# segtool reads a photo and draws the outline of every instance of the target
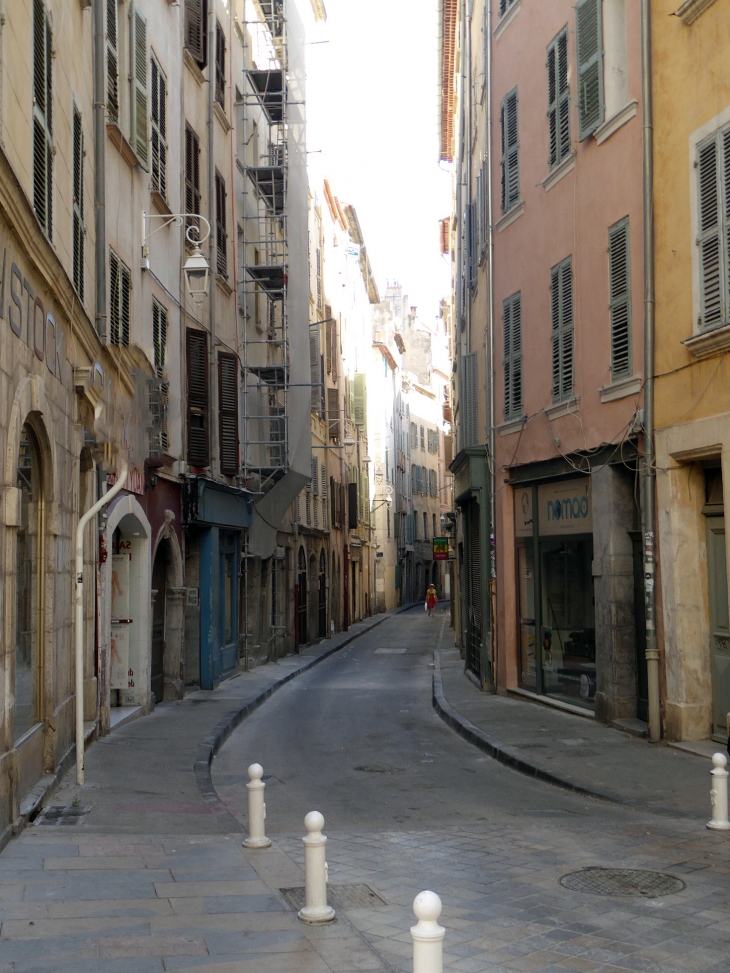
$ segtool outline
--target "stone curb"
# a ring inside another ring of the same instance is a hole
[[[577,794],[627,806],[634,806],[619,797],[582,786],[569,779],[541,768],[524,757],[518,748],[507,745],[474,725],[454,709],[445,698],[442,681],[440,663],[440,652],[434,651],[434,670],[432,688],[432,705],[442,720],[452,729],[466,740],[499,762],[526,775]]]
[[[227,809],[220,800],[212,781],[212,763],[217,753],[235,729],[274,693],[293,679],[309,670],[361,636],[367,633],[389,618],[416,607],[421,602],[416,602],[391,612],[380,615],[364,629],[350,635],[342,641],[326,650],[319,655],[305,661],[296,669],[291,671],[253,698],[226,713],[213,727],[198,747],[193,768],[198,787],[204,799],[211,805],[213,812],[229,829],[238,832],[243,830],[239,822]]]

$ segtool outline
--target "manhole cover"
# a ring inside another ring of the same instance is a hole
[[[76,826],[82,823],[85,817],[90,810],[90,806],[49,806],[44,808],[36,820],[34,825],[57,826],[61,825],[70,826]]]
[[[405,772],[405,768],[403,768],[387,765],[361,765],[354,768],[357,771],[366,773],[387,774],[399,774]]]
[[[343,911],[387,905],[385,901],[366,884],[347,885],[327,884],[327,902],[336,910]],[[287,902],[295,911],[299,911],[305,904],[305,890],[302,886],[293,888],[283,888],[279,890]]]
[[[638,896],[654,898],[678,893],[686,887],[681,879],[666,873],[632,869],[617,869],[597,867],[591,867],[565,875],[559,881],[563,887],[575,891],[600,895],[619,896]]]

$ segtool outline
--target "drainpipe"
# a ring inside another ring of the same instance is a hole
[[[128,468],[127,460],[123,458],[117,482],[79,519],[76,531],[75,572],[76,580],[75,615],[75,684],[76,706],[76,778],[78,786],[84,786],[84,664],[83,654],[84,640],[83,607],[84,598],[83,563],[84,531],[87,524],[97,513],[119,493],[126,483]]]
[[[497,688],[496,574],[496,540],[495,507],[496,483],[495,434],[494,367],[493,359],[494,345],[494,272],[493,261],[494,243],[493,220],[492,147],[493,126],[492,97],[492,0],[487,1],[486,28],[487,32],[485,76],[486,92],[486,155],[488,170],[487,181],[487,263],[488,287],[487,326],[485,332],[486,414],[487,424],[488,504],[490,532],[489,572],[491,653],[492,659],[492,682],[495,692]]]
[[[97,334],[102,341],[106,339],[107,298],[106,293],[106,233],[105,210],[105,160],[106,94],[104,73],[105,61],[105,0],[93,0],[93,65],[94,105],[93,109],[94,129],[94,198],[95,220],[95,322]]]
[[[216,393],[217,389],[216,350],[216,279],[217,275],[215,161],[214,151],[215,131],[216,12],[214,0],[209,0],[208,7],[208,114],[207,123],[208,133],[208,205],[211,230],[209,241],[210,288],[209,301],[210,355],[209,363],[210,369],[209,385],[210,391],[209,414],[209,430],[211,474],[215,474],[218,432],[216,420],[218,415]]]
[[[659,654],[656,635],[655,546],[655,527],[656,523],[655,492],[656,471],[655,466],[654,387],[655,328],[654,231],[653,194],[653,123],[651,25],[650,0],[641,0],[643,135],[643,194],[645,305],[644,336],[644,459],[643,463],[644,513],[644,575],[647,673],[648,681],[649,736],[653,743],[661,739],[659,676]]]

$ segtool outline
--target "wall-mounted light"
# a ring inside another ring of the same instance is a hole
[[[141,266],[143,271],[150,270],[148,242],[151,236],[168,226],[182,226],[186,219],[193,220],[186,230],[186,238],[193,248],[183,267],[188,295],[200,307],[208,293],[209,287],[210,267],[207,259],[201,249],[201,245],[209,238],[211,231],[210,223],[203,217],[198,214],[190,213],[157,215],[143,212],[143,237]],[[148,220],[163,220],[162,224],[155,229],[148,232]],[[204,224],[206,229],[203,236],[200,231],[200,224]]]

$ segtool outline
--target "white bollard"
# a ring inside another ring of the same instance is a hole
[[[442,913],[442,903],[438,895],[431,891],[423,891],[416,896],[413,905],[413,910],[418,922],[410,930],[413,941],[413,973],[443,973],[443,941],[446,930],[436,922]]]
[[[305,905],[298,913],[298,919],[310,923],[321,923],[330,921],[335,918],[335,910],[327,905],[327,888],[328,868],[325,849],[327,838],[322,833],[324,818],[320,812],[312,811],[305,816],[304,823],[308,833],[302,840],[305,847]]]
[[[243,846],[249,848],[266,848],[271,846],[271,841],[265,836],[265,828],[266,806],[264,800],[265,785],[262,780],[263,770],[261,764],[255,763],[248,767],[249,780],[247,784],[248,798],[248,818],[249,832],[248,836],[243,842]]]
[[[707,828],[717,830],[730,830],[730,823],[728,816],[728,771],[726,770],[727,758],[724,754],[719,752],[714,754],[712,758],[713,768],[711,772],[712,778],[711,794],[712,820],[707,824]]]

